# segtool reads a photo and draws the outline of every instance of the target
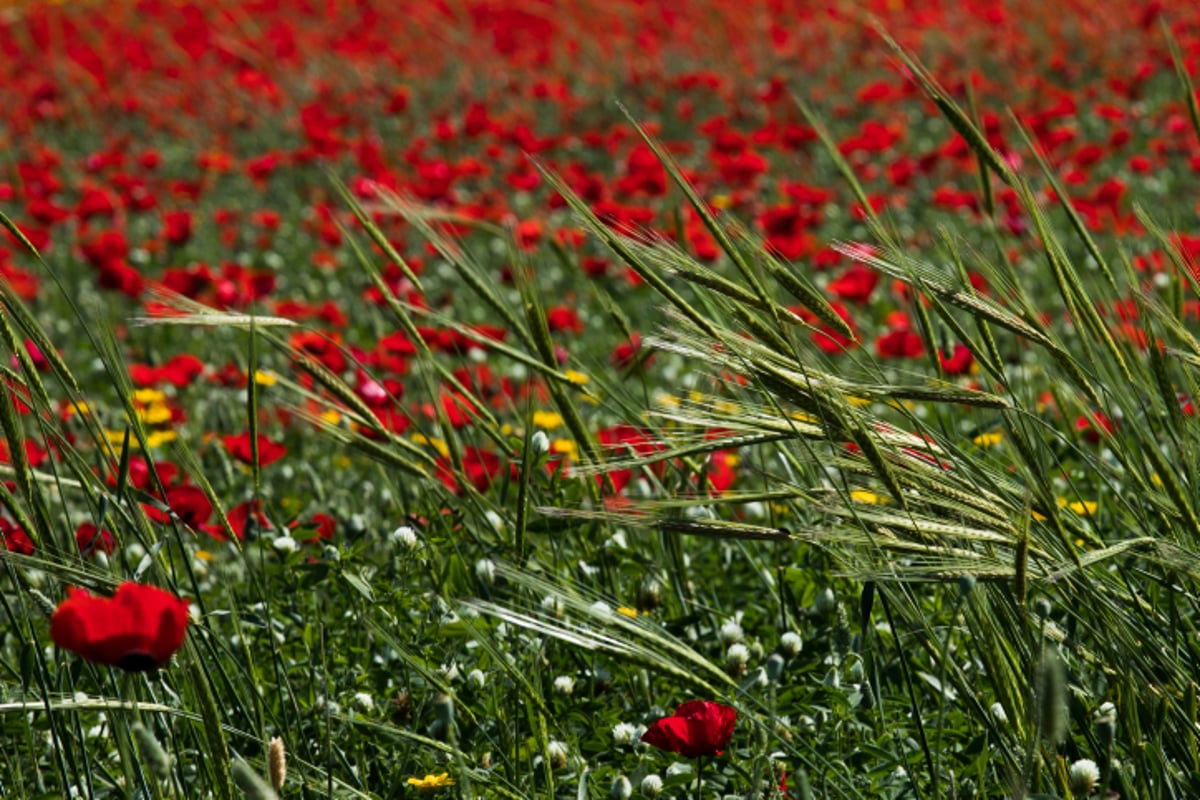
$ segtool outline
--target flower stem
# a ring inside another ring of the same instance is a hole
[[[702,774],[704,762],[703,756],[698,756],[697,761],[697,778],[695,800],[702,800],[703,796],[702,788],[703,784]]]

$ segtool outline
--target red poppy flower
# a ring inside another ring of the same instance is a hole
[[[730,706],[710,701],[689,701],[680,705],[673,715],[659,719],[642,735],[641,740],[660,749],[676,753],[689,758],[721,755],[731,740],[737,715],[736,709]]]
[[[214,508],[203,490],[195,486],[181,485],[167,490],[164,503],[179,520],[189,527],[196,529],[204,528],[211,517]],[[163,524],[169,523],[171,519],[168,514],[149,504],[143,504],[148,517],[154,521]]]
[[[100,552],[111,554],[117,547],[117,541],[111,532],[106,529],[98,529],[92,522],[85,522],[78,527],[75,534],[77,545],[81,554],[85,557],[90,557]]]
[[[253,464],[254,459],[249,432],[236,435],[225,435],[222,440],[228,452],[235,458],[247,464]],[[257,438],[259,466],[265,466],[283,457],[288,452],[285,445],[272,441],[263,435],[258,433]]]
[[[168,591],[152,586],[127,582],[120,585],[112,598],[96,597],[82,589],[68,588],[68,598],[59,605],[51,619],[50,634],[57,646],[76,653],[91,662],[118,667],[131,672],[148,671],[162,667],[183,644],[189,616],[187,602]]]

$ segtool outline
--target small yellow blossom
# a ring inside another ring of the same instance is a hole
[[[563,425],[563,419],[561,415],[552,411],[537,410],[533,414],[532,421],[535,426],[547,430],[552,430]]]
[[[977,436],[972,440],[975,445],[982,447],[991,447],[996,445],[1003,441],[1003,432],[996,431],[981,434]]]
[[[195,556],[199,561],[209,562],[213,559],[213,555],[208,551],[200,549],[195,552]]]
[[[679,398],[673,395],[665,393],[660,393],[656,398],[657,404],[665,408],[674,409],[679,408],[681,402]]]
[[[862,407],[870,405],[872,402],[870,399],[856,396],[850,396],[846,399],[851,406]]]
[[[274,373],[262,370],[256,370],[255,375],[255,383],[260,386],[268,387],[276,384],[278,379]]]
[[[153,449],[177,440],[179,436],[175,430],[163,430],[161,431],[153,431],[147,434],[146,439],[146,447]]]
[[[579,371],[569,369],[564,372],[564,376],[572,383],[579,386],[583,386],[589,383],[590,379],[589,376]]]
[[[723,194],[718,194],[712,197],[711,204],[714,209],[721,210],[729,208],[732,204],[732,199],[729,195]]]
[[[625,606],[621,606],[616,609],[617,613],[629,618],[634,619],[638,618],[638,611],[631,607]]]
[[[138,419],[145,424],[150,425],[159,425],[170,421],[172,417],[171,409],[164,404],[156,403],[143,408],[135,408]]]
[[[407,784],[414,787],[419,791],[426,792],[436,791],[453,785],[454,781],[450,777],[448,771],[437,775],[432,774],[428,774],[423,778],[411,777],[407,779]]]
[[[135,390],[132,394],[132,399],[135,404],[139,404],[145,406],[164,402],[166,398],[165,394],[161,391],[150,388],[142,388]]]
[[[417,444],[425,444],[430,445],[436,449],[442,457],[449,457],[449,449],[447,443],[440,438],[430,437],[420,433],[414,433],[411,438]]]
[[[336,425],[340,423],[342,416],[338,410],[329,407],[320,414],[320,419],[324,422],[330,425]]]
[[[1081,516],[1090,516],[1096,513],[1099,505],[1093,501],[1083,501],[1069,502],[1064,498],[1061,497],[1056,500],[1059,507],[1064,507]]]
[[[872,504],[884,504],[888,503],[888,498],[867,490],[853,490],[850,494],[852,500],[863,503]]]
[[[84,401],[77,401],[79,402],[68,404],[64,409],[64,415],[68,417],[78,414],[85,415],[90,413],[90,406]]]
[[[578,448],[574,441],[563,438],[552,440],[550,448],[551,452],[557,454],[564,454],[572,459],[576,459]]]

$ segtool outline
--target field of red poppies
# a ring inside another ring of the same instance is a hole
[[[1193,414],[1200,350],[1200,15],[1192,3],[879,2],[450,0],[418,4],[349,0],[82,0],[0,4],[0,222],[0,662],[0,797],[51,798],[731,797],[764,798],[1183,797],[1199,795],[1200,437]]]

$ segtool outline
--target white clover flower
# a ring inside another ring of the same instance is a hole
[[[632,745],[640,742],[640,738],[646,729],[642,726],[624,722],[614,725],[612,731],[613,742],[615,746],[621,746]]]
[[[575,678],[565,675],[560,675],[555,678],[553,682],[553,687],[555,692],[562,695],[569,696],[573,694],[575,683]]]
[[[743,644],[737,643],[730,646],[726,652],[725,662],[727,670],[733,674],[739,675],[744,673],[749,657],[749,649]]]
[[[531,437],[530,442],[530,448],[533,453],[539,455],[547,453],[550,448],[550,443],[549,438],[545,431],[541,430],[537,430]]]
[[[1096,787],[1100,779],[1100,772],[1096,763],[1089,759],[1081,759],[1074,762],[1068,770],[1068,788],[1072,795],[1078,797],[1085,797],[1090,795]]]
[[[645,797],[653,799],[661,795],[663,788],[663,783],[662,779],[659,775],[651,773],[645,776],[641,782],[640,791]]]
[[[719,638],[723,645],[728,646],[742,641],[744,634],[742,627],[737,620],[730,619],[723,624],[719,630]]]
[[[996,701],[989,709],[992,716],[998,723],[1005,724],[1009,721],[1007,714],[1002,704]]]
[[[568,749],[566,745],[560,741],[556,740],[551,740],[547,746],[547,752],[550,762],[551,768],[557,770],[567,767]]]
[[[359,692],[354,695],[353,699],[354,705],[364,712],[369,712],[373,711],[375,706],[373,698],[370,694],[363,692]]]
[[[288,553],[295,552],[299,546],[298,542],[289,534],[285,534],[277,537],[271,542],[274,549],[282,553]]]
[[[467,681],[474,687],[481,689],[486,685],[486,675],[481,669],[474,669],[468,674]]]
[[[483,583],[487,585],[494,583],[496,575],[496,564],[489,559],[484,558],[478,560],[475,564],[475,573],[477,578]]]
[[[619,775],[614,781],[610,789],[608,797],[612,800],[628,800],[632,795],[633,790],[632,785],[628,778],[623,775]]]
[[[782,655],[787,658],[793,658],[800,654],[803,647],[803,641],[800,635],[793,631],[787,631],[780,636],[779,649]]]
[[[410,551],[416,549],[420,543],[416,530],[410,526],[406,525],[401,525],[394,530],[391,534],[390,539],[393,544]]]

